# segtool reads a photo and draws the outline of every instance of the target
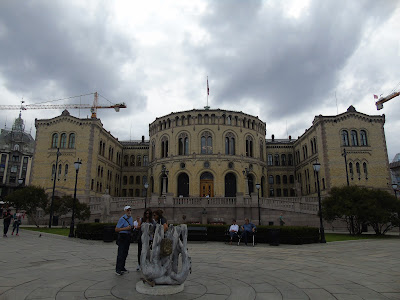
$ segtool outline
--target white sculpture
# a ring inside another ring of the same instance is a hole
[[[187,226],[184,224],[177,226],[170,225],[164,237],[164,230],[163,226],[159,224],[155,225],[155,231],[153,225],[149,224],[142,224],[141,228],[142,232],[142,245],[141,260],[140,258],[142,272],[146,280],[153,282],[157,285],[177,285],[181,284],[185,281],[191,270],[191,260],[187,250]],[[161,245],[162,239],[170,239],[172,242],[172,250],[171,255],[163,256]],[[153,230],[154,230],[154,237],[152,247],[150,250],[149,240]],[[179,269],[179,256],[182,256],[182,262],[180,270]],[[182,241],[180,238],[182,235]]]

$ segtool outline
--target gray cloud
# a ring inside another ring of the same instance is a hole
[[[284,16],[282,10],[261,9],[263,1],[242,2],[237,0],[233,6],[231,1],[211,1],[201,24],[211,37],[209,42],[199,47],[188,43],[187,47],[194,57],[197,64],[203,65],[212,79],[216,105],[238,104],[245,99],[256,100],[262,108],[262,119],[276,120],[285,116],[295,116],[297,112],[312,108],[316,104],[323,106],[322,102],[337,84],[339,73],[357,48],[367,27],[382,23],[391,16],[397,3],[393,1],[382,2],[370,1],[355,2],[315,1],[311,3],[307,14],[297,19],[290,19]]]
[[[111,26],[104,2],[96,7],[95,11],[90,13],[84,9],[77,6],[73,6],[66,2],[33,1],[21,3],[17,1],[1,1],[0,6],[0,19],[2,31],[0,38],[0,76],[4,78],[6,88],[11,91],[22,94],[29,94],[36,98],[42,97],[48,100],[50,95],[56,97],[77,95],[97,90],[112,100],[130,102],[130,110],[140,108],[138,104],[146,100],[140,93],[140,88],[133,83],[128,88],[121,75],[121,70],[126,63],[134,63],[137,57],[136,51],[128,40]]]

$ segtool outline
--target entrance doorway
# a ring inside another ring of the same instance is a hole
[[[208,197],[206,196],[213,197],[214,195],[214,191],[213,176],[210,172],[206,172],[202,174],[200,178],[200,196],[203,197]]]

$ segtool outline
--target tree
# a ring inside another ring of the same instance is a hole
[[[65,196],[59,197],[55,197],[54,199],[53,206],[53,210],[54,214],[59,215],[65,215],[69,213],[72,213],[73,203],[73,197],[67,195]],[[75,208],[75,218],[79,220],[85,220],[89,218],[90,216],[90,210],[89,206],[85,203],[80,203],[78,199],[76,199]],[[47,207],[46,211],[48,212],[50,211],[50,207]]]
[[[368,204],[367,218],[369,223],[372,227],[376,234],[384,234],[388,231],[395,227],[399,227],[400,223],[399,212],[400,214],[400,201],[395,197],[386,191],[376,190],[371,190],[366,196],[366,201]]]
[[[332,188],[328,197],[323,200],[322,207],[323,215],[324,219],[328,221],[341,220],[345,221],[350,234],[361,234],[363,224],[370,224],[373,228],[376,234],[383,234],[393,227],[399,226],[399,219],[400,203],[396,198],[385,191],[377,189],[369,189],[356,186],[346,186],[344,187],[336,187]]]
[[[47,196],[43,188],[35,186],[26,186],[25,188],[19,189],[15,191],[4,199],[17,209],[24,210],[27,215],[32,222],[38,227],[38,220],[37,213],[39,208],[45,210],[47,206],[49,201]]]

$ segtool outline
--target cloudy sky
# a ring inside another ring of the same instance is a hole
[[[28,104],[40,103],[98,91],[104,98],[100,97],[100,104],[127,102],[128,108],[117,113],[111,109],[99,110],[98,114],[106,129],[121,140],[148,138],[148,125],[158,117],[177,111],[203,108],[207,102],[206,79],[208,75],[210,88],[209,105],[214,108],[242,111],[257,116],[267,124],[267,139],[274,133],[276,138],[298,137],[310,126],[315,115],[333,115],[344,112],[351,104],[360,112],[373,115],[386,114],[385,129],[390,162],[400,150],[399,128],[400,96],[385,104],[383,110],[377,111],[373,95],[388,95],[393,89],[400,90],[400,21],[400,2],[395,0],[325,1],[279,1],[223,1],[164,1],[27,1],[1,0],[0,5],[0,100],[2,105],[18,105],[22,99]],[[22,112],[28,132],[31,128],[34,136],[34,118],[51,118],[61,114],[60,110],[27,110]],[[9,127],[18,115],[18,110],[0,110],[0,128]],[[91,104],[94,96],[90,95],[50,103],[55,104],[81,103]],[[90,115],[90,109],[70,110],[73,115],[83,117]]]

